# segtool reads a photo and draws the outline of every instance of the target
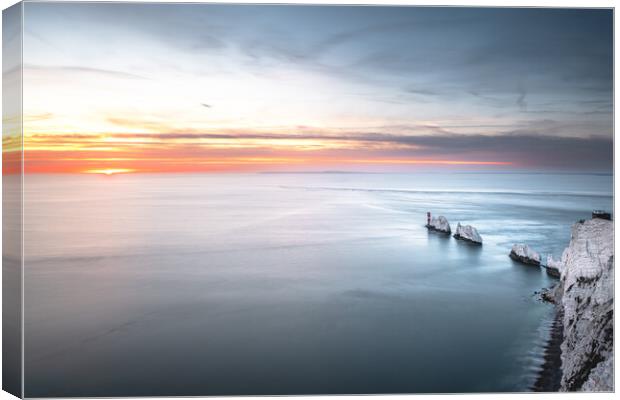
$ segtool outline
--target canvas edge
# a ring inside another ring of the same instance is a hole
[[[2,88],[3,138],[2,161],[3,176],[2,185],[2,341],[3,348],[2,357],[2,390],[20,398],[24,397],[23,372],[23,141],[22,88],[23,69],[22,56],[23,22],[23,3],[19,2],[2,11],[2,67],[3,79]]]

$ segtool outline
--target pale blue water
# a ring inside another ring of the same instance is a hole
[[[523,391],[531,387],[539,367],[553,309],[535,299],[533,292],[554,282],[542,270],[513,263],[507,255],[513,242],[526,242],[539,251],[559,256],[569,240],[571,223],[589,216],[593,208],[612,208],[612,177],[603,175],[429,174],[408,175],[388,174],[260,174],[68,176],[27,176],[25,212],[25,358],[26,396],[200,395],[249,394],[384,393]],[[481,248],[426,232],[424,227],[426,211],[445,215],[455,227],[457,222],[476,225],[485,242]]]

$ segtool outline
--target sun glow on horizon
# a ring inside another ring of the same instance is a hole
[[[122,174],[135,172],[135,170],[133,169],[121,168],[110,168],[106,169],[93,169],[84,171],[84,173],[93,174],[100,174],[109,176],[111,175],[118,174]]]

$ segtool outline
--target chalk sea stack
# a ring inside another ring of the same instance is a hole
[[[548,275],[553,277],[560,278],[561,274],[560,272],[562,268],[562,264],[563,265],[561,260],[555,260],[550,254],[547,258],[547,261],[545,266],[544,266]]]
[[[540,255],[536,252],[531,249],[528,245],[524,244],[514,244],[509,255],[509,257],[515,261],[525,264],[529,265],[540,266]]]
[[[443,216],[434,217],[430,218],[430,219],[426,225],[426,228],[431,231],[434,231],[445,234],[451,234],[451,229],[448,220]]]
[[[453,237],[459,240],[461,240],[478,245],[482,245],[482,239],[478,232],[475,228],[470,225],[461,225],[460,222],[457,225],[456,231]]]

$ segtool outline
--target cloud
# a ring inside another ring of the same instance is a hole
[[[415,95],[428,96],[438,96],[439,94],[438,90],[425,89],[413,87],[408,87],[404,89],[405,92],[410,93]]]
[[[138,79],[143,80],[148,78],[135,74],[127,72],[108,69],[100,68],[77,66],[59,65],[61,66],[47,66],[28,64],[24,64],[24,71],[42,71],[56,73],[65,73],[72,74],[76,73],[85,74],[92,74],[124,79]]]
[[[524,168],[530,168],[543,167],[582,170],[612,171],[613,161],[613,142],[611,138],[591,137],[569,137],[543,136],[535,132],[520,131],[509,134],[492,136],[482,135],[446,135],[420,136],[401,138],[395,140],[420,145],[423,150],[412,152],[419,155],[421,153],[441,157],[470,157],[474,158],[485,155],[499,161],[510,161]],[[409,153],[405,150],[399,153]]]
[[[527,104],[525,100],[526,96],[527,96],[527,92],[524,86],[520,83],[518,86],[518,91],[519,95],[516,102],[519,107],[520,111],[527,111]]]
[[[35,114],[23,115],[23,121],[27,123],[28,122],[39,121],[43,121],[51,119],[54,117],[54,114],[48,112],[48,113]]]

